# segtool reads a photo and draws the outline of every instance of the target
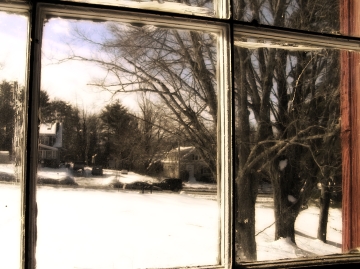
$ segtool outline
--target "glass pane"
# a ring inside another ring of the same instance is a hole
[[[22,15],[10,14],[0,11],[0,101],[0,191],[0,251],[1,255],[0,264],[0,268],[20,268],[20,263],[21,219],[21,185],[23,172],[24,138],[25,89],[25,80],[27,41],[27,36],[28,18]]]
[[[317,256],[340,253],[342,249],[342,160],[340,133],[340,51],[297,44],[238,36],[235,42],[235,79],[236,121],[235,125],[237,166],[236,181],[236,261],[241,262]]]
[[[95,4],[117,6],[121,6],[125,7],[142,9],[162,11],[192,15],[204,16],[211,17],[219,17],[219,12],[216,6],[218,0],[108,0],[104,1],[98,0],[70,0],[74,2],[79,2]]]
[[[37,268],[152,268],[218,264],[219,235],[219,219],[216,176],[217,136],[217,83],[216,79],[217,53],[217,36],[211,33],[176,29],[163,29],[150,25],[134,25],[109,22],[76,21],[56,18],[48,20],[44,27],[42,54],[42,76],[40,100],[41,122],[39,136],[39,161],[37,199],[38,203],[38,227]]]
[[[234,19],[241,21],[251,22],[255,25],[259,24],[270,25],[294,29],[339,35],[339,34],[360,37],[360,27],[358,23],[358,19],[360,12],[360,2],[356,0],[314,0],[310,1],[296,0],[284,1],[262,0],[233,0],[234,10]]]

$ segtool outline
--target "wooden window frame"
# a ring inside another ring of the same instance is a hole
[[[0,1],[0,10],[18,13],[27,13],[29,16],[30,32],[29,36],[30,40],[28,58],[28,87],[29,91],[27,129],[27,153],[26,172],[22,187],[22,217],[23,221],[21,267],[31,269],[36,267],[35,255],[36,249],[36,218],[37,212],[36,197],[37,151],[38,125],[38,116],[35,108],[38,107],[38,94],[40,83],[39,71],[40,67],[39,55],[41,55],[41,31],[43,19],[41,15],[45,5],[50,4],[68,6],[76,8],[96,8],[109,14],[123,11],[162,17],[174,23],[187,21],[190,26],[192,21],[196,23],[209,23],[222,24],[229,32],[224,31],[223,39],[230,41],[222,47],[230,52],[223,55],[223,63],[231,63],[234,29],[238,28],[253,35],[259,34],[263,37],[298,40],[299,42],[310,41],[315,43],[345,50],[341,55],[341,68],[342,72],[341,81],[341,130],[343,169],[343,251],[346,252],[360,245],[360,199],[358,199],[360,192],[360,154],[358,150],[360,145],[360,94],[357,90],[360,86],[360,77],[354,74],[360,74],[360,67],[355,64],[360,62],[360,55],[348,51],[355,51],[360,52],[360,39],[352,36],[360,36],[360,17],[356,17],[360,12],[360,5],[359,1],[340,0],[341,8],[341,30],[344,36],[338,36],[286,29],[270,26],[259,25],[255,26],[245,22],[234,22],[227,10],[231,6],[229,0],[220,18],[206,18],[163,12],[157,12],[145,10],[136,10],[127,8],[51,0],[15,1]],[[218,187],[221,194],[221,225],[222,229],[221,240],[221,246],[222,264],[218,266],[196,267],[197,268],[276,268],[280,267],[297,268],[325,267],[342,268],[346,265],[360,264],[360,255],[342,254],[323,257],[277,261],[248,263],[240,265],[235,265],[232,254],[235,250],[232,232],[232,158],[232,109],[231,77],[223,73],[220,78],[221,96],[224,106],[220,115],[224,125],[220,131],[225,137],[220,144],[219,166],[221,170],[219,174],[223,185]],[[229,64],[228,71],[232,71]]]

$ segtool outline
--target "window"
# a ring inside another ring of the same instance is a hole
[[[15,13],[10,13],[4,12],[0,7],[0,24],[1,30],[0,37],[2,41],[0,47],[0,112],[0,181],[1,179],[0,196],[0,249],[3,254],[0,263],[0,267],[7,268],[19,268],[20,264],[20,251],[22,232],[21,207],[24,178],[25,137],[24,130],[26,128],[25,119],[25,106],[24,101],[27,97],[26,82],[26,55],[28,34],[27,30],[28,26],[28,17],[25,12]]]
[[[41,94],[45,100],[40,108],[43,120],[63,122],[61,155],[60,162],[66,166],[56,168],[50,163],[38,168],[38,172],[44,182],[58,179],[58,183],[81,187],[64,192],[60,189],[50,190],[43,184],[37,188],[38,217],[37,248],[36,256],[37,268],[50,268],[54,260],[64,257],[57,265],[61,268],[72,267],[113,266],[118,268],[171,267],[193,265],[218,265],[218,230],[217,189],[215,184],[211,184],[212,194],[206,199],[190,196],[185,189],[180,195],[181,188],[194,190],[194,169],[185,176],[186,166],[191,159],[194,146],[200,148],[202,153],[214,157],[207,159],[216,175],[216,135],[218,94],[216,71],[218,56],[217,38],[223,29],[217,26],[200,31],[191,25],[181,24],[171,26],[157,18],[150,19],[142,26],[132,16],[122,19],[123,12],[112,17],[104,16],[104,22],[95,22],[84,17],[80,20],[75,20],[63,13],[56,16],[49,14],[43,28],[42,39]],[[168,153],[176,158],[174,167],[163,166]],[[54,159],[51,154],[57,151],[47,150],[47,159]],[[192,66],[192,61],[197,61],[200,71]],[[95,165],[101,165],[103,173],[97,172]],[[66,164],[72,164],[73,168],[67,168]],[[70,216],[71,221],[63,223]],[[55,207],[57,214],[52,216]],[[193,114],[202,116],[194,118]]]
[[[280,1],[245,0],[239,1],[85,1],[0,1],[0,35],[5,42],[0,43],[0,87],[2,116],[0,120],[0,184],[1,200],[0,235],[7,240],[0,240],[0,248],[8,253],[0,267],[55,268],[245,268],[308,267],[360,263],[356,248],[360,246],[358,230],[358,139],[358,74],[360,42],[357,15],[360,11],[360,4],[352,0]],[[50,136],[40,136],[41,125],[53,127],[43,131]],[[16,34],[8,32],[9,25],[17,26]],[[14,62],[22,63],[22,71],[13,67]],[[10,247],[2,242],[15,242]]]

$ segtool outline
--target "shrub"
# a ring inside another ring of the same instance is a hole
[[[37,179],[37,183],[40,184],[45,184],[62,185],[78,185],[75,181],[73,177],[67,176],[66,178],[59,180],[50,178],[38,177]]]

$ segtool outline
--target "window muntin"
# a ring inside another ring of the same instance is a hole
[[[46,268],[61,255],[63,262],[62,266],[88,266],[92,264],[106,267],[109,262],[120,268],[143,267],[173,267],[193,265],[215,265],[221,263],[220,257],[219,225],[220,221],[218,185],[223,184],[221,180],[216,184],[218,156],[217,134],[220,111],[218,92],[218,70],[223,70],[218,61],[220,28],[198,30],[187,24],[180,28],[161,28],[162,22],[158,21],[156,26],[149,24],[113,22],[96,23],[91,21],[48,18],[44,27],[42,43],[42,88],[47,91],[40,91],[41,119],[62,126],[62,148],[58,147],[60,158],[56,164],[42,162],[38,172],[38,183],[73,184],[90,189],[81,194],[81,188],[71,191],[50,190],[44,186],[38,186],[38,246],[36,251],[38,268]],[[186,181],[184,193],[179,194],[179,186],[169,185],[176,192],[170,194],[165,183],[156,184],[157,178],[175,177]],[[59,228],[60,219],[68,218],[63,213],[76,215],[77,210],[83,213],[76,216],[76,220]],[[204,180],[201,169],[204,164],[212,168],[208,177],[210,182],[194,182]],[[203,196],[195,194],[192,186],[205,186],[211,190]],[[106,219],[110,219],[106,233],[92,234]],[[192,162],[191,152],[204,155],[204,163]],[[103,165],[103,175],[91,175],[94,165]],[[48,239],[60,242],[58,251],[50,250]],[[50,218],[51,204],[59,208],[56,215]],[[171,171],[165,171],[165,166],[174,159],[172,155],[176,157]],[[65,245],[72,237],[74,250]],[[102,245],[108,245],[119,254],[115,255]],[[75,81],[80,77],[86,77],[82,85]],[[88,240],[97,240],[99,245],[90,244]],[[83,196],[75,206],[76,195]],[[40,124],[40,137],[45,134]],[[162,173],[158,173],[159,164],[163,167]],[[80,162],[86,162],[85,167],[78,166]],[[72,255],[82,249],[77,258]],[[152,161],[143,166],[150,156]],[[99,187],[108,191],[93,190]],[[89,87],[85,83],[98,85]],[[90,201],[95,202],[94,206],[89,205]],[[110,210],[113,205],[119,209]],[[153,181],[153,186],[149,185],[148,181]],[[154,171],[148,172],[148,166]],[[139,173],[148,174],[142,177]],[[120,210],[117,214],[111,213]]]
[[[26,54],[28,18],[23,14],[10,13],[0,12],[0,27],[2,30],[0,34],[1,41],[0,48],[0,116],[0,198],[0,251],[3,253],[0,262],[0,267],[7,268],[18,268],[20,265],[21,241],[21,221],[22,211],[21,213],[22,188],[24,172],[24,152],[26,94],[25,82]]]

